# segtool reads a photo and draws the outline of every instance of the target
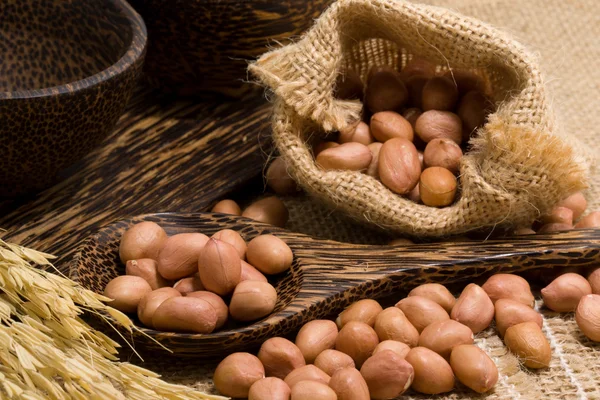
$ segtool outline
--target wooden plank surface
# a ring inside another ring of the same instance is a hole
[[[72,254],[80,240],[92,233],[99,227],[121,218],[152,212],[190,212],[206,210],[218,199],[240,187],[261,173],[265,147],[270,128],[268,118],[270,106],[256,93],[236,101],[213,100],[208,102],[178,101],[141,88],[135,95],[114,131],[97,149],[63,173],[64,180],[35,196],[14,200],[5,200],[0,203],[0,228],[7,230],[0,235],[4,239],[61,256],[55,263],[64,273]]]

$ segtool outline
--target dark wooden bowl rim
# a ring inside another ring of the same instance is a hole
[[[147,32],[145,24],[140,15],[124,0],[101,0],[109,2],[115,6],[128,20],[132,31],[132,37],[128,47],[121,58],[115,63],[106,69],[83,79],[61,85],[40,89],[21,90],[9,92],[4,92],[0,91],[0,100],[17,99],[23,99],[66,94],[70,94],[86,88],[92,87],[109,80],[130,68],[144,53],[147,45]]]

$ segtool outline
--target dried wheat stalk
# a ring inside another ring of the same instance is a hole
[[[158,375],[146,369],[124,362],[119,362],[116,356],[118,344],[101,332],[92,328],[79,317],[85,311],[94,312],[107,311],[121,324],[131,329],[136,329],[127,316],[101,303],[107,298],[83,288],[65,277],[35,268],[32,264],[52,266],[49,260],[53,256],[0,240],[0,398],[21,399],[135,399],[145,400],[160,398],[177,400],[198,399],[225,399],[196,391],[185,386],[169,384],[159,379]]]

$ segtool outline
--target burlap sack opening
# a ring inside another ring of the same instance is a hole
[[[577,155],[555,123],[535,57],[509,36],[479,21],[436,7],[412,4],[402,0],[339,0],[330,7],[297,43],[266,53],[248,68],[274,93],[273,139],[293,178],[309,193],[358,219],[394,232],[418,236],[439,236],[462,233],[478,228],[501,225],[526,226],[570,193],[585,188],[589,165],[584,158]],[[445,67],[479,69],[489,84],[498,107],[487,123],[470,142],[470,149],[462,161],[460,170],[461,196],[452,206],[440,209],[417,204],[390,191],[379,181],[359,172],[343,171],[324,171],[316,166],[309,139],[340,128],[359,119],[362,106],[361,102],[336,100],[333,95],[336,78],[346,67],[354,68],[364,78],[372,64],[397,66],[404,63],[412,53]]]

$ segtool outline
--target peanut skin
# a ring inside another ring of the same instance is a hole
[[[478,285],[471,283],[464,289],[451,312],[451,318],[469,327],[475,334],[487,328],[490,324],[494,315],[494,305],[485,291]]]

